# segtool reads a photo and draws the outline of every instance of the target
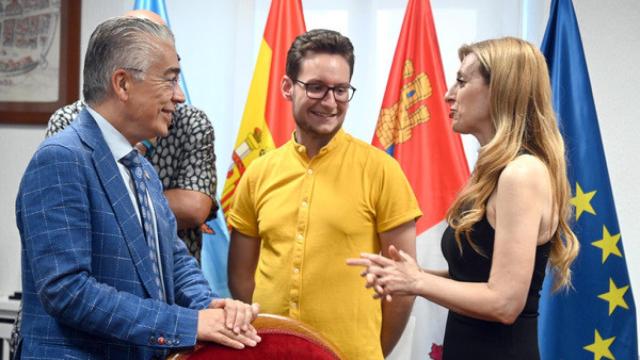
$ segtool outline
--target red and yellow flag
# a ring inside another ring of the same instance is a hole
[[[456,195],[469,176],[469,172],[461,141],[460,136],[452,132],[448,116],[449,108],[444,99],[446,85],[431,8],[428,0],[409,0],[389,77],[375,133],[372,144],[386,151],[400,163],[418,199],[423,215],[416,226],[418,235],[443,220],[446,212]]]
[[[269,12],[263,38],[260,47],[253,77],[233,153],[231,166],[227,174],[221,201],[222,207],[225,213],[231,208],[233,195],[238,183],[246,168],[254,159],[283,144],[290,138],[295,126],[292,119],[291,106],[282,96],[280,90],[281,82],[285,69],[287,52],[295,37],[305,32],[305,26],[302,7],[300,0],[273,0]]]
[[[417,224],[417,259],[421,266],[433,269],[447,268],[440,250],[440,238],[446,225],[445,218],[446,212],[469,176],[469,172],[460,136],[452,131],[448,116],[449,108],[444,99],[446,85],[430,3],[426,0],[409,0],[395,53],[379,118],[372,144],[384,150],[398,160],[416,195],[423,214]],[[398,345],[390,357],[406,359],[441,359],[442,343],[447,314],[444,309],[423,299],[417,299],[413,308],[412,316]]]

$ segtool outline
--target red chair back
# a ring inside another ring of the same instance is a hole
[[[253,324],[262,340],[255,348],[247,347],[242,350],[238,350],[214,343],[200,343],[192,351],[175,354],[167,359],[172,360],[207,360],[211,359],[220,360],[238,359],[249,360],[266,360],[270,359],[287,360],[307,359],[312,360],[340,360],[341,356],[338,349],[316,331],[302,322],[281,316],[266,314],[260,314]]]

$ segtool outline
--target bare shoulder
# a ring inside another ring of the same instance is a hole
[[[499,178],[498,187],[519,191],[526,190],[531,190],[537,193],[546,193],[550,191],[550,180],[548,170],[545,164],[538,158],[532,155],[520,155],[508,164],[502,172]]]

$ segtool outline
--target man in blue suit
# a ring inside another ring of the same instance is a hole
[[[143,140],[166,135],[177,103],[183,97],[178,82],[180,67],[173,36],[168,28],[144,19],[123,17],[109,19],[98,26],[91,37],[85,58],[83,95],[88,106],[65,131],[44,141],[34,155],[22,179],[16,205],[16,215],[22,243],[22,281],[23,289],[22,358],[53,359],[140,359],[163,358],[168,351],[193,346],[197,340],[212,341],[237,348],[256,345],[260,340],[250,323],[257,314],[259,307],[228,299],[215,300],[194,259],[176,235],[176,221],[162,192],[162,186],[152,166],[135,151],[133,145]]]

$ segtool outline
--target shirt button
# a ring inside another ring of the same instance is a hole
[[[293,272],[296,274],[300,273],[299,272],[299,268],[295,267],[294,269],[293,267]]]
[[[295,302],[291,302],[291,308],[295,309],[296,307],[297,309],[297,303]]]
[[[303,201],[301,205],[303,208],[307,208],[308,204],[307,201]]]
[[[305,238],[301,235],[303,234],[297,234],[296,239],[299,241],[301,241]]]
[[[308,176],[309,175],[312,175],[313,173],[313,171],[310,167],[307,171]]]
[[[302,151],[303,153],[305,149],[303,148],[305,147],[300,146],[298,148],[298,152],[302,153]]]

